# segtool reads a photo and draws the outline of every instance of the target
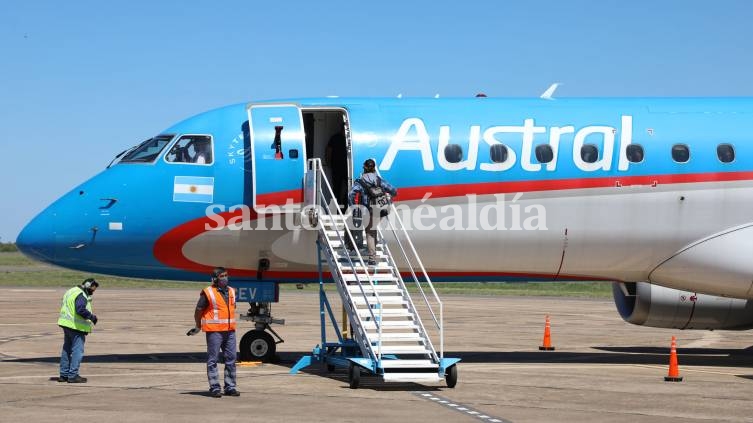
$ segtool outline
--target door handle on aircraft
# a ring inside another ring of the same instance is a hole
[[[283,156],[281,142],[281,133],[283,129],[283,126],[275,126],[275,134],[274,138],[273,147],[275,150],[275,160],[283,159]]]

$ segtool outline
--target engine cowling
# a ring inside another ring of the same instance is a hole
[[[744,330],[753,328],[753,300],[739,299],[713,296],[668,288],[643,282],[613,283],[613,295],[618,312],[625,321],[637,325],[664,328],[714,330],[712,329]]]

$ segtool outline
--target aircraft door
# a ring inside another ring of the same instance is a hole
[[[271,212],[263,208],[271,206],[283,206],[289,199],[294,203],[302,202],[303,180],[305,172],[306,153],[305,148],[305,136],[301,111],[296,104],[257,104],[248,106],[251,147],[253,198],[253,207],[258,212]]]

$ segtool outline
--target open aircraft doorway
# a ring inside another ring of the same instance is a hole
[[[353,174],[351,140],[349,120],[346,110],[342,109],[316,109],[302,109],[306,143],[307,159],[316,158],[321,159],[324,172],[332,185],[332,189],[339,205],[347,205],[347,194],[353,180]]]

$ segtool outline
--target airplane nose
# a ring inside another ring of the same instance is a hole
[[[16,242],[18,249],[26,256],[34,260],[46,262],[51,262],[54,260],[55,248],[54,215],[48,209],[42,212],[26,225],[18,236]]]

